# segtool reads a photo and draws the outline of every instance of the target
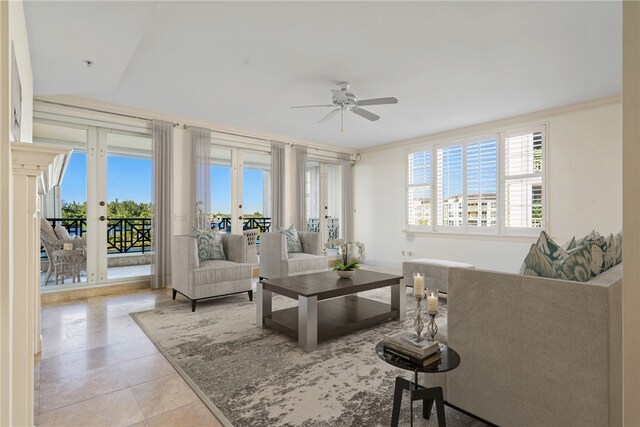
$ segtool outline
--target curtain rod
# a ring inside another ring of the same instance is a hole
[[[153,121],[157,119],[146,117],[136,116],[122,113],[118,113],[94,108],[80,106],[47,100],[37,99],[37,101],[42,102],[48,104],[79,109],[95,112],[107,114],[129,118],[147,121]],[[173,125],[175,127],[179,126],[179,123],[174,122]]]
[[[212,132],[228,135],[259,140],[269,142],[275,141],[269,139],[258,137],[233,133],[224,131],[221,131],[209,128],[204,128]],[[338,154],[349,154],[343,152],[322,148],[308,146],[304,146],[308,149],[319,151],[323,151]],[[191,128],[191,125],[184,124],[183,127],[185,130]],[[291,143],[286,143],[293,148],[296,144]],[[302,145],[301,143],[297,145]]]

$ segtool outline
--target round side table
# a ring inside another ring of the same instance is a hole
[[[411,417],[411,425],[413,425],[413,401],[419,400],[423,401],[423,418],[429,419],[434,401],[435,401],[439,427],[446,426],[444,407],[443,391],[441,387],[433,387],[427,388],[418,384],[418,373],[442,373],[450,371],[458,367],[461,361],[459,354],[450,347],[441,345],[441,358],[438,362],[425,366],[399,357],[384,351],[385,347],[383,341],[380,341],[375,348],[376,353],[380,359],[398,368],[414,372],[414,383],[402,377],[396,377],[394,393],[393,409],[391,425],[394,427],[398,427],[403,390],[408,390],[410,393]]]

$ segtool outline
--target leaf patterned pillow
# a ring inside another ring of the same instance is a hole
[[[559,260],[564,261],[568,256],[567,251],[553,241],[545,231],[542,231],[537,241],[536,246],[552,261],[557,261]]]
[[[620,231],[615,237],[616,251],[616,265],[621,263],[623,257],[622,252],[623,246],[622,235],[622,231]]]
[[[576,248],[577,246],[575,237],[574,235],[570,241],[565,243],[562,247],[565,251],[570,251]]]
[[[535,244],[530,246],[530,250],[524,261],[522,272],[524,275],[551,278],[562,278],[558,266]]]
[[[194,228],[193,231],[197,242],[198,256],[200,262],[211,260],[226,260],[224,253],[224,249],[221,234],[214,231],[205,231]]]
[[[293,224],[288,229],[278,226],[275,227],[275,232],[286,236],[287,248],[287,253],[302,253],[302,249],[297,230]]]
[[[562,272],[565,279],[575,281],[586,282],[591,278],[592,270],[592,263],[591,246],[596,246],[592,244],[588,244],[580,247],[571,252],[569,256],[562,265]]]
[[[604,253],[603,271],[605,271],[616,265],[616,255],[617,251],[615,238],[611,233],[606,239],[606,250]]]

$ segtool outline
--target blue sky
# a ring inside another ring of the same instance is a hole
[[[124,157],[109,156],[107,160],[107,195],[108,201],[119,200],[130,200],[147,203],[151,201],[152,194],[151,185],[152,164],[150,160]],[[86,165],[86,153],[74,151],[71,157],[63,180],[62,191],[62,199],[67,202],[75,201],[81,203],[86,201],[87,174]],[[230,213],[231,197],[231,173],[230,168],[213,166],[211,177],[212,201],[212,212]],[[245,213],[263,212],[263,184],[262,171],[250,169],[244,169],[244,197],[243,204]]]

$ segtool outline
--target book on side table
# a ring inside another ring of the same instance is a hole
[[[440,351],[440,343],[437,341],[430,341],[423,337],[419,342],[415,333],[405,331],[390,335],[385,335],[383,339],[385,346],[385,351],[393,355],[418,364],[425,366],[440,360],[441,356]]]

